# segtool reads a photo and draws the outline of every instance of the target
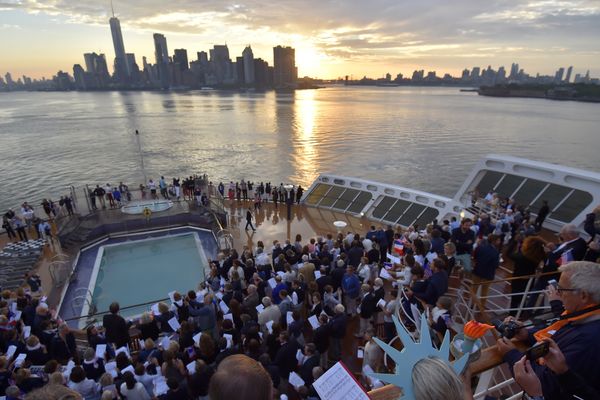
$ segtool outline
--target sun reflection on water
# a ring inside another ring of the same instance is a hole
[[[293,182],[299,182],[306,188],[314,179],[318,174],[317,168],[318,148],[317,144],[318,140],[315,134],[315,127],[317,119],[317,114],[319,110],[319,104],[316,98],[316,90],[303,90],[295,92],[295,99],[293,109],[294,126],[293,137],[295,173],[291,178]]]

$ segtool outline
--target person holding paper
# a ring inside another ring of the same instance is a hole
[[[58,327],[58,332],[52,340],[50,348],[51,348],[51,358],[53,358],[60,363],[64,365],[72,358],[77,362],[79,358],[74,334],[71,332],[69,327],[64,323]]]
[[[314,368],[319,366],[320,362],[320,358],[317,352],[315,343],[307,343],[304,347],[304,356],[298,372],[300,376],[304,381],[306,386],[309,387],[312,383],[314,381],[312,372]]]
[[[86,399],[91,398],[95,398],[100,392],[100,385],[93,380],[86,377],[84,369],[80,366],[75,366],[71,371],[69,378],[68,387],[73,390],[79,393],[82,397]]]
[[[141,316],[137,327],[140,331],[142,340],[145,340],[149,338],[156,340],[158,339],[160,332],[159,326],[158,325],[152,314],[148,312],[144,312]]]
[[[84,360],[82,366],[85,372],[87,378],[97,381],[105,372],[104,363],[102,359],[96,358],[95,350],[90,347],[85,350],[84,355]],[[39,364],[33,364],[36,365],[41,365]]]
[[[160,313],[155,319],[158,323],[160,327],[162,333],[170,333],[175,332],[171,326],[168,321],[172,319],[175,315],[173,311],[170,311],[168,306],[162,302],[158,302],[158,309]]]
[[[263,306],[265,307],[263,311],[259,313],[258,318],[258,322],[262,329],[263,333],[267,333],[266,323],[270,321],[279,322],[281,318],[281,312],[278,306],[271,303],[271,299],[268,297],[264,297],[262,300]]]
[[[48,354],[45,346],[41,344],[37,336],[31,335],[26,341],[26,347],[25,352],[27,355],[27,360],[31,362],[33,366],[34,365],[44,365],[48,360]]]
[[[448,276],[445,270],[445,265],[444,261],[438,258],[433,260],[432,265],[432,276],[428,278],[426,286],[424,290],[408,290],[406,294],[410,297],[413,296],[431,305],[435,305],[439,297],[446,293],[448,286]]]
[[[386,338],[386,342],[389,343],[396,335],[396,330],[395,325],[392,318],[393,315],[398,315],[398,311],[400,306],[400,301],[398,298],[398,289],[393,289],[390,293],[392,298],[385,306],[383,310],[384,329]]]
[[[176,353],[169,349],[163,351],[163,362],[161,368],[162,376],[166,379],[173,379],[178,382],[182,382],[185,378],[186,374],[186,369],[184,364],[181,359],[177,357]],[[201,338],[204,337],[211,339],[208,335],[202,335]]]

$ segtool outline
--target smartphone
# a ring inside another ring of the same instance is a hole
[[[549,351],[549,342],[545,341],[536,344],[527,350],[526,353],[527,359],[531,362],[532,362],[540,358],[545,356]]]
[[[554,279],[548,281],[548,284],[554,286],[555,290],[556,289],[558,288],[558,284],[556,280]]]

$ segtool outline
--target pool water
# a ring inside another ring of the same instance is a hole
[[[114,300],[120,303],[121,308],[168,297],[168,293],[175,290],[183,293],[195,288],[204,280],[206,267],[208,263],[195,232],[129,242],[112,245],[103,246],[97,255],[95,270],[96,280],[93,275],[89,285],[92,289],[92,301],[98,311],[106,311]],[[137,309],[121,312],[125,317],[138,314],[143,310]]]

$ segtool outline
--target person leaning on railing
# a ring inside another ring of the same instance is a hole
[[[533,333],[523,328],[517,330],[515,339],[525,342],[530,345],[551,337],[565,357],[566,363],[571,371],[579,375],[596,390],[600,390],[600,371],[597,367],[597,363],[600,358],[600,264],[584,261],[577,261],[566,264],[559,269],[562,273],[558,284],[557,291],[563,304],[564,310],[559,320],[553,323],[546,328]],[[539,379],[544,399],[548,400],[572,398],[562,385],[559,378],[548,365],[541,365],[533,364],[532,369]],[[498,340],[497,345],[498,350],[513,371],[516,363],[523,358],[523,353],[517,350],[514,343],[503,337]]]

